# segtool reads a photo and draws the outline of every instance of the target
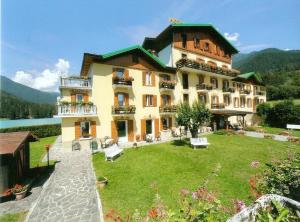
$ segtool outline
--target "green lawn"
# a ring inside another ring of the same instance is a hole
[[[155,145],[146,146],[142,148],[125,150],[124,154],[114,162],[105,162],[103,153],[99,153],[93,156],[93,161],[95,170],[97,177],[102,175],[108,177],[109,183],[100,194],[104,207],[105,212],[112,208],[123,214],[128,210],[132,212],[137,208],[144,210],[148,210],[153,201],[155,192],[151,187],[152,182],[156,183],[160,194],[164,202],[172,208],[176,208],[179,192],[182,188],[195,189],[202,184],[204,180],[210,176],[218,164],[222,166],[218,176],[211,179],[208,186],[211,191],[213,191],[224,204],[231,206],[232,199],[241,199],[249,202],[248,197],[250,196],[248,183],[250,176],[261,171],[263,167],[263,163],[269,162],[273,157],[283,157],[288,147],[288,143],[275,141],[270,139],[260,139],[237,135],[226,136],[224,135],[208,135],[208,139],[211,144],[208,149],[203,149],[193,150],[188,145],[180,146],[176,146],[171,143],[166,143]],[[256,169],[250,167],[251,161],[259,161],[262,163],[260,168]]]
[[[278,134],[283,132],[284,131],[288,131],[287,129],[282,128],[268,127],[264,126],[262,127],[250,127],[254,129],[254,128],[258,130],[258,129],[262,129],[267,133],[274,134]],[[290,131],[291,132],[293,136],[300,137],[300,130],[294,130]]]
[[[25,219],[27,212],[18,212],[20,213],[11,214],[7,214],[0,216],[0,221],[3,222],[23,222]]]
[[[42,138],[38,141],[30,143],[30,167],[33,168],[38,166],[42,166],[47,164],[46,162],[42,162],[42,160],[45,154],[46,154],[45,145],[48,144],[53,144],[55,141],[57,137],[58,136],[51,136],[53,137],[48,137]]]

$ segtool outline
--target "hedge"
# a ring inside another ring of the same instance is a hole
[[[40,138],[59,135],[61,134],[61,124],[53,124],[51,125],[45,125],[29,126],[25,126],[8,128],[0,129],[0,133],[12,132],[25,131],[30,131],[35,135]]]

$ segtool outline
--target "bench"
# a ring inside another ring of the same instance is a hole
[[[287,129],[291,129],[289,130],[295,129],[300,130],[300,125],[288,124],[287,125]]]
[[[114,157],[121,155],[123,151],[123,149],[121,149],[115,144],[111,146],[112,147],[106,148],[104,150],[105,156],[105,160],[108,161],[108,160],[113,161]]]
[[[208,147],[208,145],[210,145],[207,140],[207,138],[190,138],[190,142],[191,144],[194,148],[195,150],[197,146],[203,146]]]

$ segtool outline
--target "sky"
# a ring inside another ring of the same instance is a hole
[[[286,50],[295,49],[300,49],[300,0],[294,0],[189,0],[122,0],[118,1],[112,0],[108,1],[96,0],[1,0],[1,74],[6,76],[17,82],[45,91],[57,91],[59,75],[79,75],[84,52],[101,54],[136,44],[141,44],[145,36],[154,37],[170,24],[168,18],[176,18],[189,23],[211,23],[232,42],[240,52],[246,53],[272,47]]]

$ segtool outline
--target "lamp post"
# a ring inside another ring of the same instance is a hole
[[[52,145],[47,144],[46,143],[45,148],[47,152],[47,165],[49,168],[49,150],[51,146]]]

